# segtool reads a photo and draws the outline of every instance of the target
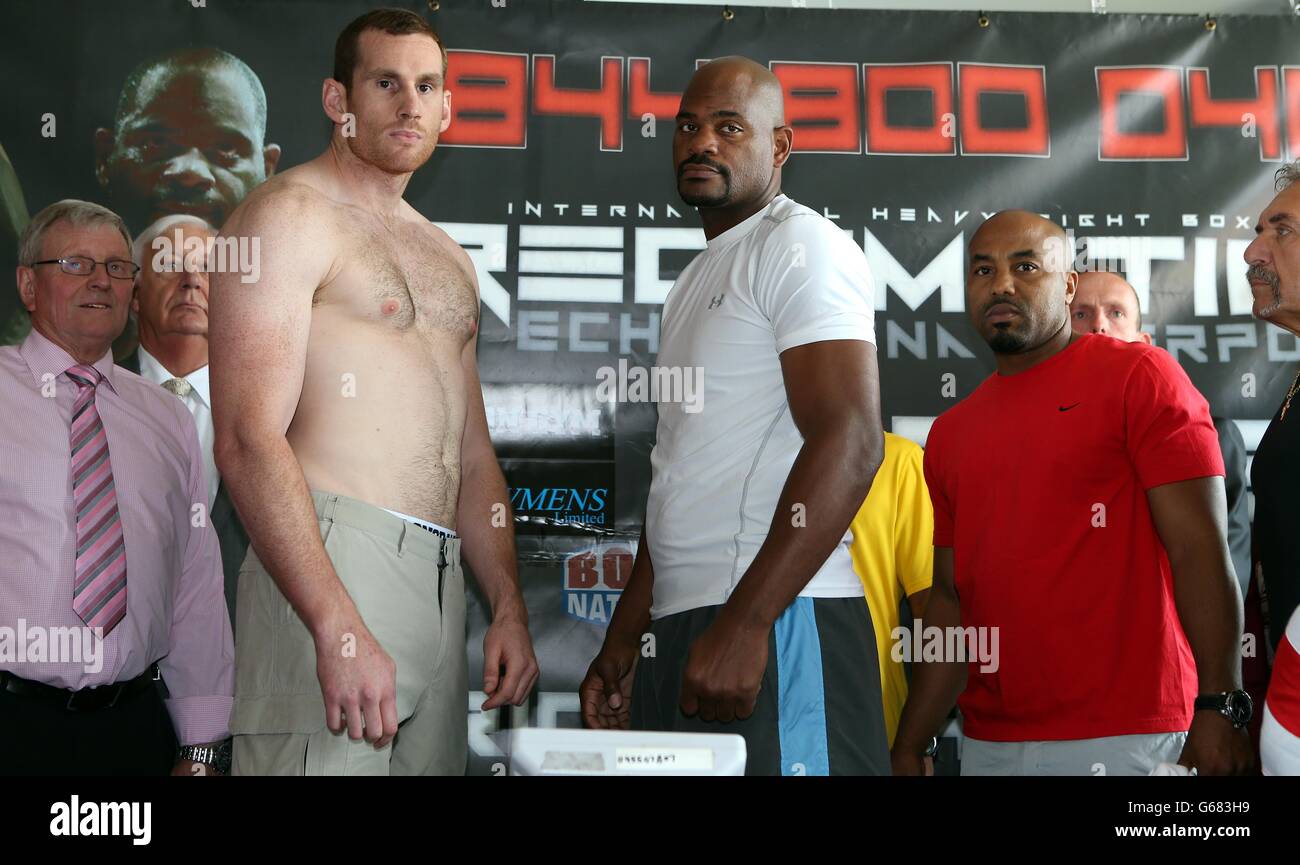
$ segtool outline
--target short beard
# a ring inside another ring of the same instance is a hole
[[[394,174],[410,174],[425,164],[430,157],[437,141],[428,143],[428,149],[422,153],[401,161],[386,159],[381,147],[371,147],[364,143],[360,136],[347,138],[349,149],[358,159],[387,173]]]
[[[687,205],[699,208],[708,208],[724,206],[731,202],[731,182],[729,176],[722,176],[724,183],[724,188],[721,194],[716,196],[693,195],[683,192],[679,183],[679,195]]]
[[[1008,329],[996,329],[986,342],[996,354],[1015,354],[1024,350],[1028,343],[1027,339],[1021,334]]]

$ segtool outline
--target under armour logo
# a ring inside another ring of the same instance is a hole
[[[725,297],[725,293],[712,298],[708,308],[709,309],[719,308]]]

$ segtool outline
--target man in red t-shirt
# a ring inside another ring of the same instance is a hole
[[[927,442],[925,472],[935,510],[935,575],[924,626],[946,636],[939,661],[917,664],[892,754],[895,774],[920,774],[926,745],[956,700],[964,716],[963,774],[1147,774],[1159,763],[1176,761],[1203,774],[1241,774],[1253,762],[1240,689],[1241,603],[1228,552],[1222,457],[1206,403],[1171,356],[1147,345],[1072,333],[1068,311],[1078,278],[1062,228],[1032,213],[1008,210],[987,220],[971,239],[965,303],[973,324],[996,354],[997,372],[934,423]]]

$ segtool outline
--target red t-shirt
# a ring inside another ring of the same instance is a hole
[[[970,664],[968,686],[959,700],[967,736],[992,741],[1060,740],[1188,730],[1198,681],[1194,661],[1176,612],[1170,566],[1150,513],[1145,491],[1172,482],[1224,474],[1223,461],[1208,406],[1179,365],[1164,350],[1086,334],[1055,355],[1019,375],[991,375],[971,395],[937,419],[928,437],[924,465],[935,513],[935,546],[952,547],[963,627],[999,627],[999,669],[982,674],[979,662]]]

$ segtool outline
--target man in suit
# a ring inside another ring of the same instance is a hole
[[[131,308],[138,321],[139,347],[118,364],[175,394],[185,404],[196,422],[208,491],[208,516],[218,536],[222,556],[226,597],[233,627],[238,571],[248,549],[248,537],[221,480],[213,458],[214,431],[208,380],[208,271],[217,229],[197,216],[173,215],[156,220],[135,239],[132,259],[141,267]]]

